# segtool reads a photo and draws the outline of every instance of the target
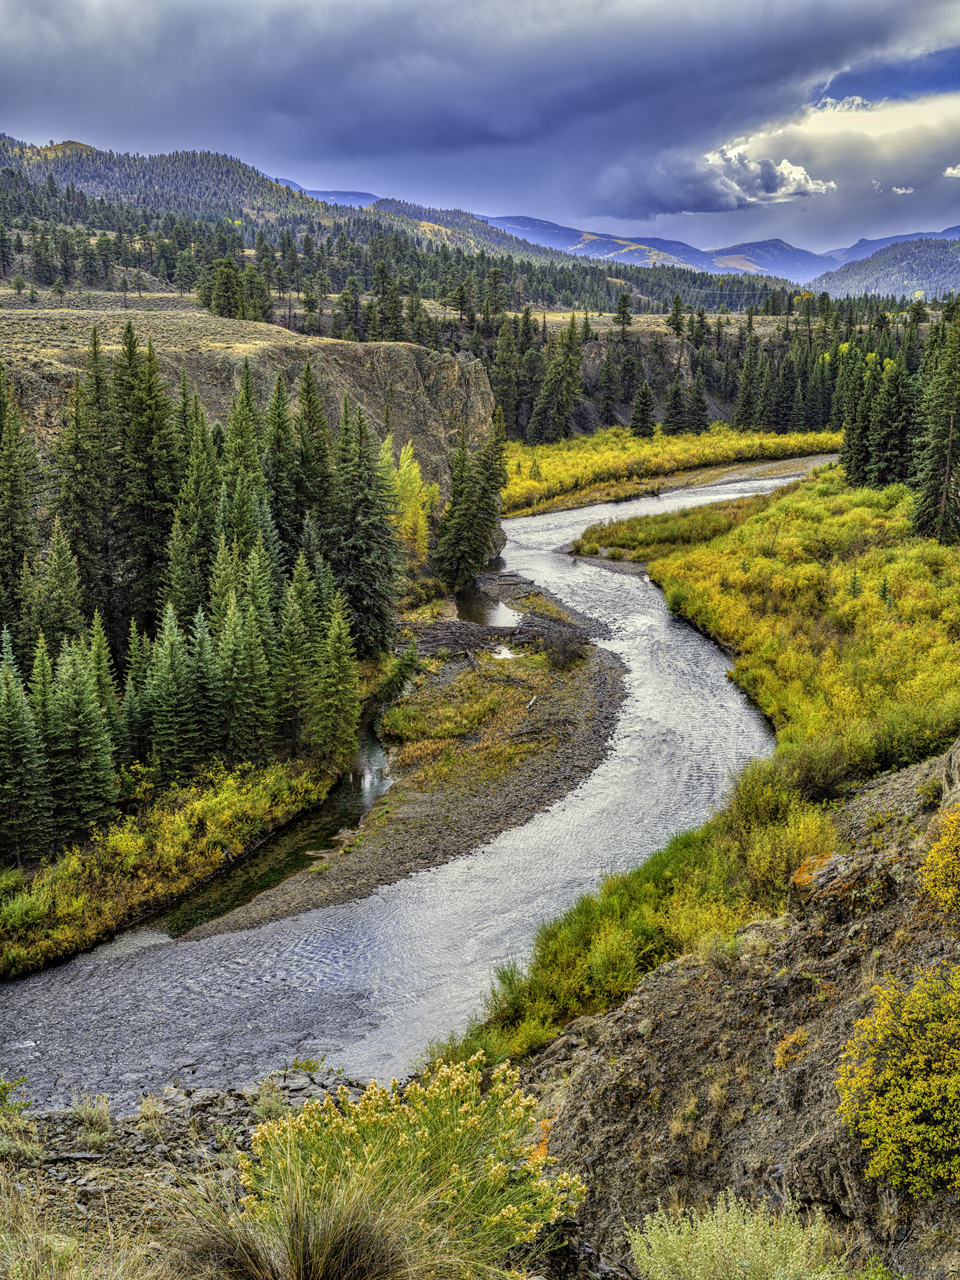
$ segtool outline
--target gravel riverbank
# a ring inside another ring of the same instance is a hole
[[[192,929],[181,940],[194,940],[248,929],[319,907],[352,901],[422,870],[444,864],[527,820],[565,795],[594,770],[604,757],[625,693],[620,659],[608,652],[591,646],[580,670],[553,678],[547,697],[541,696],[529,717],[531,725],[554,721],[566,725],[547,748],[525,759],[493,787],[438,787],[433,793],[416,790],[417,769],[398,771],[393,786],[371,810],[361,827],[362,842],[328,858],[320,871],[310,868],[291,877],[237,909]],[[526,579],[488,574],[479,579],[480,590],[524,613],[523,623],[532,629],[543,618],[556,627],[571,624],[581,635],[604,636],[604,626],[559,604]],[[449,680],[467,668],[468,660],[449,662],[434,680]]]

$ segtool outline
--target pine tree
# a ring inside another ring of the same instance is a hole
[[[880,389],[874,401],[869,433],[869,459],[867,467],[867,481],[872,487],[881,488],[891,484],[908,482],[913,474],[913,442],[915,407],[914,389],[906,365],[905,351],[902,346],[897,358],[885,369]]]
[[[53,670],[46,644],[45,638],[41,632],[34,651],[28,697],[38,737],[38,744],[46,766],[51,756],[53,713],[52,709],[53,691]]]
[[[322,767],[336,773],[347,767],[355,755],[361,706],[358,688],[356,661],[351,640],[346,602],[338,593],[334,600],[321,654],[318,674],[306,714],[305,737],[308,748]]]
[[[15,625],[22,603],[20,595],[21,576],[25,557],[32,557],[36,547],[36,524],[34,508],[34,496],[39,474],[39,468],[33,441],[24,432],[22,420],[14,405],[11,389],[0,364],[0,625]]]
[[[602,425],[611,426],[616,424],[615,408],[618,397],[619,380],[615,363],[609,347],[605,352],[601,367],[599,383],[601,395],[599,412]]]
[[[127,616],[134,616],[150,633],[154,628],[167,572],[166,551],[172,528],[181,474],[180,442],[174,420],[172,403],[167,393],[152,342],[148,342],[147,352],[139,362],[122,421],[123,487],[118,496],[117,524],[123,564]],[[115,402],[119,403],[115,376]]]
[[[192,407],[192,431],[185,478],[179,492],[167,552],[167,595],[180,618],[191,618],[204,602],[216,552],[216,534],[218,501],[220,488],[218,460],[205,416],[196,399]]]
[[[687,410],[686,398],[679,368],[678,369],[668,391],[663,419],[662,427],[664,434],[671,435],[683,432],[687,426],[686,414]]]
[[[390,647],[395,631],[394,599],[401,556],[398,536],[393,522],[395,516],[388,485],[381,468],[375,443],[361,407],[351,416],[348,410],[343,418],[338,439],[336,531],[329,548],[330,560],[337,583],[347,602],[357,654],[362,658],[372,657]]]
[[[687,413],[686,413],[688,429],[699,435],[709,427],[709,409],[705,392],[704,379],[702,370],[698,370],[688,394]]]
[[[278,658],[278,709],[282,736],[291,752],[295,755],[301,733],[304,716],[310,704],[317,673],[317,657],[315,641],[301,607],[298,592],[292,581],[288,581],[285,586],[281,612],[281,622]],[[302,557],[297,564],[305,564]]]
[[[184,768],[194,767],[219,753],[223,745],[222,685],[215,646],[203,609],[198,609],[192,621],[187,660],[188,734],[181,753]]]
[[[297,471],[298,495],[298,508],[301,520],[301,536],[303,520],[312,515],[319,539],[323,539],[323,531],[329,529],[332,523],[335,492],[335,479],[333,461],[333,447],[324,409],[320,400],[312,365],[307,361],[299,388],[299,412],[297,420],[299,443],[299,463]]]
[[[101,616],[98,609],[94,614],[89,640],[91,665],[98,701],[104,713],[112,742],[116,745],[120,744],[122,737],[122,721],[120,703],[112,657]]]
[[[621,344],[625,343],[627,338],[627,329],[632,325],[631,304],[630,294],[622,291],[619,295],[616,311],[612,319],[612,324],[620,329]]]
[[[494,354],[494,367],[491,380],[493,390],[503,414],[508,429],[515,429],[518,398],[518,364],[512,324],[508,318],[503,318]]]
[[[50,783],[34,720],[26,694],[9,663],[5,662],[0,667],[0,864],[15,861],[19,866],[26,860],[39,859],[49,846],[52,831],[50,808]]]
[[[152,656],[146,686],[151,713],[151,760],[159,784],[164,787],[183,773],[185,756],[191,763],[197,755],[189,692],[188,656],[185,637],[179,627],[172,605],[168,604],[163,613],[161,626],[152,650]]]
[[[217,646],[217,661],[221,681],[224,748],[228,759],[235,762],[254,759],[257,752],[257,717],[248,686],[248,665],[245,644],[243,618],[234,595],[231,594],[223,627]]]
[[[54,799],[54,825],[59,839],[83,837],[91,826],[108,820],[116,811],[117,788],[112,762],[112,745],[105,716],[99,704],[90,660],[82,645],[74,643],[64,647],[57,662],[52,704],[51,747],[51,780]]]
[[[244,566],[241,596],[244,606],[252,608],[268,660],[272,659],[276,646],[277,636],[275,602],[275,586],[269,558],[263,538],[259,537]]]
[[[263,471],[266,482],[272,516],[278,535],[281,551],[281,565],[286,572],[292,566],[298,552],[303,517],[299,508],[297,490],[297,449],[282,372],[278,369],[276,381],[268,409],[266,431],[266,447],[263,457]]]
[[[123,699],[121,708],[122,734],[119,746],[120,754],[127,764],[147,759],[149,752],[151,712],[147,685],[151,662],[151,645],[149,638],[139,633],[135,620],[131,620],[126,646],[127,658]]]
[[[653,393],[646,378],[640,385],[635,398],[630,423],[631,434],[639,438],[652,438],[654,434],[654,417],[655,409]]]
[[[737,398],[732,424],[735,428],[750,429],[754,428],[757,394],[756,349],[757,345],[755,337],[748,340],[747,353],[741,374]]]
[[[490,435],[482,448],[469,457],[467,452],[465,435],[462,430],[453,464],[451,478],[451,497],[440,523],[437,546],[432,558],[434,572],[453,590],[459,590],[469,584],[475,574],[483,569],[492,552],[492,536],[499,518],[501,489],[506,482],[505,460],[506,438],[501,414],[496,410]]]
[[[72,387],[66,420],[54,447],[57,488],[54,509],[76,557],[82,590],[91,607],[105,609],[112,594],[110,579],[110,520],[109,467],[103,429],[103,417],[94,404],[83,377],[78,375]]]
[[[236,543],[228,544],[225,537],[221,535],[211,576],[209,588],[209,616],[212,633],[217,640],[222,635],[230,605],[230,598],[238,599],[241,593],[242,573],[242,563]]]
[[[684,326],[682,297],[678,294],[675,294],[672,301],[672,309],[666,321],[667,325],[678,339],[682,338]]]
[[[938,355],[936,367],[926,382],[920,410],[921,437],[912,528],[918,535],[935,538],[942,543],[952,544],[960,540],[960,471],[957,464],[960,445],[960,324],[950,324],[946,340]]]
[[[551,354],[526,432],[528,443],[552,442],[570,435],[570,419],[576,398],[581,386],[579,334],[574,313],[567,328],[561,331]]]
[[[21,645],[25,652],[32,652],[41,632],[45,635],[54,661],[65,643],[72,638],[80,636],[84,629],[83,599],[78,566],[58,519],[55,519],[50,545],[45,555],[38,553],[32,567],[24,563],[20,591],[23,607],[21,618]]]

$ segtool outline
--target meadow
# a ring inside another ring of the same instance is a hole
[[[699,468],[748,461],[780,459],[837,452],[842,440],[841,432],[785,433],[737,432],[724,423],[716,421],[707,433],[666,436],[658,431],[652,439],[639,439],[623,428],[607,428],[589,436],[577,436],[553,444],[533,446],[510,441],[507,452],[508,483],[502,491],[504,515],[524,515],[591,502],[638,496],[652,487],[649,483]]]
[[[770,718],[778,730],[778,749],[769,760],[752,763],[735,781],[725,804],[704,826],[678,835],[640,867],[608,877],[594,893],[580,897],[562,917],[540,925],[528,965],[501,966],[485,1008],[466,1034],[429,1047],[427,1055],[460,1056],[482,1047],[491,1059],[520,1055],[547,1042],[573,1017],[612,1008],[630,992],[643,973],[679,954],[736,951],[735,929],[752,918],[782,912],[791,875],[807,858],[843,849],[828,806],[850,783],[942,752],[960,733],[960,551],[910,534],[911,495],[903,485],[877,490],[849,488],[840,468],[830,467],[769,497],[592,526],[581,540],[648,560],[670,608],[725,644],[735,655],[732,677]]]

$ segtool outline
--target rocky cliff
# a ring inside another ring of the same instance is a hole
[[[486,436],[495,404],[483,363],[402,343],[359,344],[291,333],[278,327],[225,319],[192,311],[22,311],[0,311],[0,357],[27,422],[42,444],[47,444],[60,427],[76,371],[82,367],[91,328],[96,323],[108,359],[117,352],[125,321],[130,318],[143,345],[152,340],[171,387],[177,385],[183,367],[210,418],[224,420],[246,357],[250,361],[259,394],[265,403],[280,368],[295,405],[297,384],[308,359],[312,361],[331,426],[336,427],[343,397],[363,407],[381,439],[388,395],[391,401],[391,423],[397,448],[411,440],[426,478],[448,487],[449,463],[461,425],[473,444]]]
[[[958,952],[957,920],[944,914],[919,887],[916,871],[937,828],[940,789],[947,804],[960,798],[960,743],[947,756],[877,779],[863,787],[837,814],[842,847],[801,867],[792,882],[788,914],[741,929],[733,946],[719,946],[673,961],[646,976],[632,997],[607,1016],[580,1018],[528,1065],[524,1079],[553,1121],[549,1149],[563,1167],[582,1175],[590,1194],[578,1214],[578,1231],[615,1270],[633,1274],[623,1223],[637,1225],[660,1204],[677,1210],[711,1203],[725,1187],[752,1202],[780,1203],[787,1193],[801,1209],[823,1211],[858,1260],[880,1254],[895,1273],[933,1280],[960,1272],[960,1207],[955,1193],[918,1201],[864,1175],[868,1157],[837,1114],[840,1056],[857,1020],[871,1012],[874,983],[891,976],[910,983],[916,967],[955,966]]]

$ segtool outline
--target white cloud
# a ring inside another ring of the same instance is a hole
[[[882,184],[874,178],[871,181],[875,194],[882,194],[883,190]]]
[[[960,178],[960,165],[954,165],[946,168],[943,173],[943,176],[949,178]]]
[[[724,147],[705,155],[706,167],[703,173],[716,191],[730,197],[726,207],[743,207],[753,204],[778,203],[807,196],[823,194],[836,189],[836,183],[811,177],[803,166],[794,164],[784,157],[778,165],[769,157],[752,158],[745,149],[737,150]]]
[[[901,187],[894,186],[892,189],[895,195],[913,194],[915,190],[913,186]]]

